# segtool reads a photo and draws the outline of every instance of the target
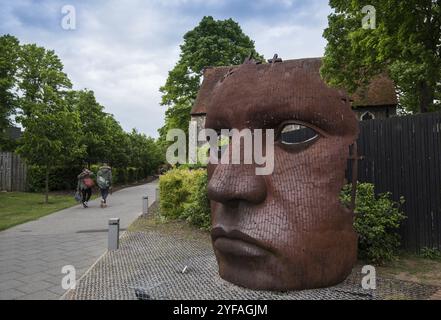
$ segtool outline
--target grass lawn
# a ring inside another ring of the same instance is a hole
[[[398,258],[398,259],[378,268],[380,275],[387,277],[429,285],[441,286],[441,258],[435,259],[428,259],[409,253],[402,253]]]
[[[206,242],[211,242],[210,232],[202,230],[190,225],[184,221],[176,220],[169,220],[165,221],[159,218],[159,207],[158,202],[155,201],[149,208],[149,212],[148,217],[140,217],[136,220],[128,227],[128,231],[133,232],[144,231],[149,232],[147,231],[153,230],[157,232],[160,232],[165,235],[178,235],[186,239],[189,239]]]
[[[44,204],[44,195],[37,193],[7,192],[0,192],[0,231],[32,220],[35,220],[41,217],[49,214],[72,206],[77,203],[72,195],[49,195],[49,204]]]

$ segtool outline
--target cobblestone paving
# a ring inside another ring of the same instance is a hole
[[[441,288],[388,279],[377,279],[377,290],[362,290],[361,285],[361,277],[360,270],[355,270],[343,283],[331,288],[286,292],[270,292],[250,290],[233,285],[219,278],[215,258],[209,241],[204,241],[166,234],[155,231],[126,232],[122,239],[120,250],[113,252],[109,252],[78,282],[76,290],[69,292],[64,298],[69,299],[197,299],[272,299],[276,300],[289,299],[295,300],[304,299],[360,299],[364,300],[385,299],[428,299]]]
[[[120,217],[120,224],[122,229],[126,228],[142,213],[142,196],[148,194],[150,199],[154,199],[157,182],[144,185],[124,189],[115,193],[109,197],[109,207],[105,209],[99,208],[99,199],[91,201],[89,209],[84,209],[80,206],[75,206],[1,232],[0,233],[0,300],[20,299],[43,300],[59,299],[66,291],[60,286],[63,275],[61,272],[62,266],[71,265],[75,267],[78,278],[107,250],[107,241],[108,219],[114,217]]]

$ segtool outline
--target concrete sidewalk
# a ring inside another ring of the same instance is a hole
[[[143,185],[124,189],[109,196],[108,207],[104,209],[100,208],[99,199],[90,202],[88,210],[79,205],[0,232],[0,300],[11,299],[59,299],[65,292],[61,286],[62,278],[66,275],[61,273],[62,266],[71,265],[76,268],[76,278],[79,279],[84,273],[107,249],[107,241],[108,219],[114,217],[120,217],[120,226],[123,231],[142,213],[142,196],[148,195],[150,204],[154,200],[157,183],[153,182]]]

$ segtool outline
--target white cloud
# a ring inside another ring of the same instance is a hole
[[[275,52],[284,59],[315,57],[323,56],[326,42],[322,36],[324,28],[327,26],[327,16],[330,12],[330,8],[325,1],[317,0],[308,2],[309,5],[295,6],[300,1],[286,0],[284,5],[290,8],[287,12],[284,19],[276,21],[270,21],[262,19],[246,21],[243,25],[244,30],[251,38],[255,40],[256,49],[266,57],[272,57]],[[268,2],[273,0],[264,0]]]

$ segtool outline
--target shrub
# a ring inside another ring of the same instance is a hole
[[[130,183],[134,182],[138,180],[137,172],[137,168],[130,167],[128,168],[127,169],[127,178],[129,183]]]
[[[40,192],[44,190],[45,182],[45,176],[44,169],[38,166],[33,165],[29,165],[27,168],[27,176],[28,190],[31,192]],[[49,180],[49,188],[50,186],[51,188],[51,184]],[[49,175],[49,179],[51,178],[51,175]]]
[[[101,165],[96,164],[92,164],[91,166],[90,164],[90,170],[96,175],[98,171],[101,166]]]
[[[420,256],[426,259],[435,260],[440,260],[441,258],[441,252],[440,250],[436,248],[431,248],[425,247],[421,249]]]
[[[177,219],[180,215],[183,209],[183,204],[187,199],[189,195],[188,190],[186,190],[184,181],[185,179],[185,170],[172,169],[164,175],[160,177],[159,183],[160,195],[160,207],[161,215],[167,218]]]
[[[194,192],[190,196],[189,203],[184,203],[184,210],[181,217],[191,224],[205,230],[209,230],[211,226],[210,205],[207,192],[207,174],[206,173],[197,176],[194,183],[195,185]]]
[[[162,217],[173,219],[181,219],[186,220],[192,224],[202,228],[206,228],[210,225],[209,218],[208,199],[206,195],[207,177],[206,170],[200,169],[196,170],[180,169],[172,169],[160,177],[159,185],[160,191],[160,209]]]
[[[179,166],[179,169],[186,169],[191,170],[202,169],[206,169],[207,165],[202,164],[198,162],[199,163],[193,164],[183,164]]]
[[[137,179],[139,180],[147,178],[148,174],[147,170],[144,168],[138,168],[137,171]]]
[[[358,243],[359,253],[359,257],[378,264],[394,259],[400,244],[400,237],[397,231],[405,216],[401,211],[400,208],[404,201],[402,197],[399,202],[392,201],[390,193],[383,193],[375,196],[374,185],[367,183],[358,183],[357,191],[354,227],[359,236]],[[343,188],[341,195],[341,200],[344,205],[349,206],[351,198],[351,185],[348,185]]]
[[[128,181],[127,170],[126,168],[113,168],[112,171],[112,176],[113,184],[121,184],[119,185],[127,184]]]
[[[63,167],[61,166],[52,168],[49,177],[49,187],[51,191],[58,190],[72,190],[76,188],[77,184],[77,176],[82,170],[81,166],[69,166]],[[28,190],[31,192],[42,192],[45,187],[45,169],[38,166],[33,165],[27,167]]]
[[[74,190],[77,186],[77,177],[82,171],[83,167],[78,165],[73,165],[69,166],[64,166],[52,167],[49,177],[49,186],[51,191],[60,190]],[[128,167],[130,168],[112,168],[112,176],[113,184],[119,184],[121,185],[137,181],[147,177],[146,170],[141,168]],[[44,191],[45,185],[45,169],[34,165],[28,167],[27,171],[28,187],[29,192],[40,192]],[[101,165],[99,164],[92,164],[89,169],[96,175]]]

